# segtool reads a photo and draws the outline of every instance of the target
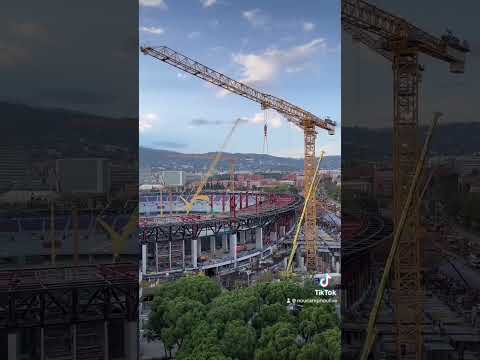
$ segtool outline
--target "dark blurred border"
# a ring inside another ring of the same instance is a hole
[[[377,336],[372,347],[371,359],[480,359],[480,341],[477,311],[480,300],[480,275],[478,255],[480,240],[478,212],[480,175],[480,122],[477,100],[480,87],[478,79],[480,65],[479,50],[480,40],[477,23],[478,2],[368,0],[378,10],[356,14],[367,18],[385,11],[436,37],[439,41],[464,46],[465,39],[470,50],[466,55],[465,73],[461,74],[450,73],[448,63],[421,53],[418,59],[420,79],[418,95],[418,121],[416,130],[408,137],[406,143],[417,141],[419,151],[424,142],[435,111],[443,112],[443,116],[435,129],[419,185],[424,194],[423,199],[417,202],[419,213],[415,236],[420,255],[419,292],[411,288],[402,289],[404,295],[410,296],[410,304],[417,304],[419,327],[413,324],[413,342],[403,347],[398,340],[398,302],[407,300],[395,285],[395,265],[391,271],[376,324]],[[344,288],[342,307],[343,328],[342,341],[342,359],[358,359],[366,337],[367,322],[391,246],[394,221],[393,199],[399,194],[395,192],[394,172],[400,165],[393,160],[395,133],[393,127],[394,102],[392,62],[385,58],[385,38],[378,37],[378,27],[365,28],[352,37],[352,23],[344,20],[342,38],[342,280]],[[366,47],[364,34],[373,35],[373,41]],[[363,2],[343,0],[343,6],[357,5]],[[400,247],[403,252],[413,250]]]
[[[25,1],[6,1],[0,14],[0,176],[0,359],[77,359],[138,358],[138,249],[136,237],[137,230],[138,178],[138,1],[86,1],[70,3],[55,0],[47,2]]]

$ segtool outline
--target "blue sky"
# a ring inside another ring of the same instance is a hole
[[[223,0],[140,0],[140,44],[151,46],[165,45],[233,78],[244,82],[258,89],[282,98],[321,117],[329,116],[339,124],[341,113],[340,73],[341,69],[340,26],[340,2],[331,0],[294,2],[285,0],[245,1]],[[225,151],[247,153],[262,153],[264,114],[257,103],[233,94],[227,94],[203,81],[139,52],[140,76],[140,144],[149,147],[184,152],[199,153],[219,150],[234,120],[238,118],[249,119],[237,128]],[[269,110],[267,116],[269,124],[268,153],[272,155],[295,157],[303,157],[303,133],[289,123],[273,110]],[[330,136],[320,129],[317,139],[317,154],[323,148],[328,155],[340,155],[340,125],[336,135]]]

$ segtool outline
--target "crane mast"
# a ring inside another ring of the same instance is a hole
[[[260,91],[233,79],[165,46],[159,47],[140,47],[143,54],[148,55],[188,73],[260,104],[262,109],[271,108],[284,115],[286,119],[304,130],[304,194],[306,195],[314,176],[316,163],[315,152],[316,127],[326,130],[332,136],[335,132],[336,123],[328,118],[323,119],[305,110],[282,99]],[[307,271],[317,271],[316,243],[317,239],[316,210],[316,201],[310,201],[307,205],[304,228]]]
[[[415,171],[415,167],[419,154],[419,145],[417,141],[418,129],[418,92],[423,68],[418,62],[418,57],[421,53],[448,63],[452,73],[464,73],[465,55],[469,50],[469,45],[448,33],[440,38],[431,35],[397,16],[393,15],[362,0],[342,0],[341,16],[343,29],[352,34],[353,38],[392,62],[393,76],[393,133],[393,200],[394,226],[398,226],[402,211]],[[418,212],[411,210],[406,220],[405,225],[394,260],[394,285],[395,319],[397,331],[396,348],[398,359],[413,358],[421,360],[423,351],[422,327],[423,315],[422,257],[418,233],[419,219]],[[419,196],[418,192],[414,194],[411,209],[417,209]]]

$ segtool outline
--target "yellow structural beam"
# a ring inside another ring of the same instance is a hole
[[[295,255],[298,245],[298,239],[303,221],[304,219],[307,207],[307,204],[310,200],[311,202],[312,194],[316,194],[314,190],[318,184],[316,181],[320,167],[320,165],[324,155],[324,151],[322,151],[320,155],[319,161],[317,163],[316,169],[312,180],[309,189],[307,196],[305,198],[304,204],[300,218],[298,222],[295,234],[292,245],[292,249],[289,258],[286,270],[286,275],[289,276],[292,274],[293,263],[293,259]],[[315,202],[315,196],[314,199]]]
[[[379,285],[372,310],[370,314],[367,329],[367,334],[363,349],[362,351],[361,360],[367,360],[376,336],[375,324],[380,308],[384,293],[391,269],[393,261],[397,252],[399,242],[412,202],[424,166],[425,160],[431,141],[434,129],[438,121],[442,114],[436,111],[426,138],[419,161],[417,161],[416,170],[409,189],[408,195],[403,208],[399,222],[394,231],[394,235],[392,244]]]
[[[112,245],[114,261],[116,260],[123,249],[124,244],[127,239],[138,227],[138,209],[135,209],[130,217],[128,222],[122,230],[122,231],[118,233],[108,224],[99,217],[98,216],[97,220],[107,232],[109,234],[112,241]]]
[[[191,201],[186,204],[186,213],[188,214],[192,209],[194,204],[197,200],[201,199],[201,195],[200,195],[208,181],[208,180],[213,174],[219,161],[220,161],[224,148],[227,146],[235,130],[239,123],[240,123],[241,119],[237,119],[234,123],[231,129],[227,135],[220,149],[217,153],[208,170],[206,175],[202,179],[194,195],[193,196]]]

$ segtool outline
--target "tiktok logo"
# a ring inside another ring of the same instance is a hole
[[[320,286],[324,288],[326,288],[329,284],[329,280],[333,278],[332,277],[331,275],[327,273],[324,278],[320,280]]]

